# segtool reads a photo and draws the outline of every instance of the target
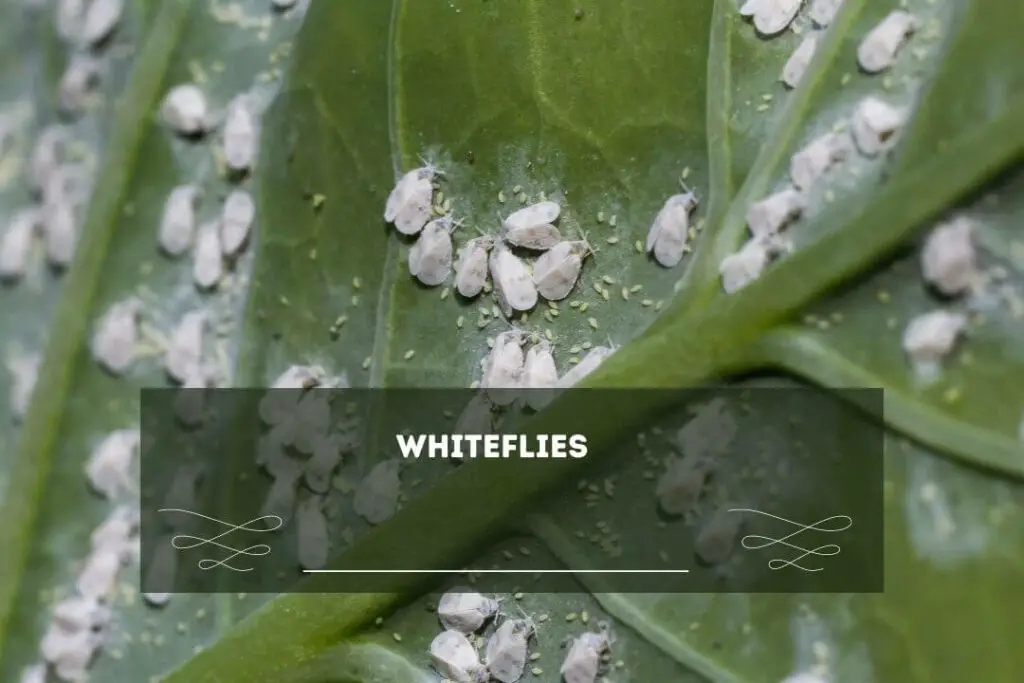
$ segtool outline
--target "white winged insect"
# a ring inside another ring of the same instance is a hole
[[[467,298],[474,298],[484,289],[488,274],[488,255],[494,244],[494,238],[489,236],[480,236],[470,240],[459,250],[455,270],[455,287],[460,295]]]
[[[517,311],[525,312],[535,307],[538,299],[538,291],[527,265],[511,252],[510,248],[500,243],[494,246],[489,257],[489,268],[494,286],[494,290],[498,303],[506,317],[510,317]],[[548,256],[549,252],[540,258]]]
[[[719,264],[719,271],[722,281],[723,291],[729,294],[737,291],[759,278],[772,259],[790,250],[791,246],[788,241],[771,234],[751,238],[736,252],[725,257]]]
[[[121,20],[124,12],[124,0],[92,0],[86,11],[81,31],[81,38],[85,44],[95,46],[107,39],[113,32]]]
[[[860,66],[866,73],[876,73],[886,70],[892,66],[900,49],[912,33],[920,27],[920,20],[908,12],[901,10],[894,10],[889,14],[864,37],[857,50],[857,58]]]
[[[272,383],[270,390],[261,399],[258,405],[258,412],[262,421],[268,426],[276,426],[281,422],[289,419],[302,394],[301,390],[309,386],[318,386],[326,380],[327,374],[323,367],[316,365],[307,366],[303,365],[291,365]]]
[[[50,201],[46,201],[43,206],[43,233],[45,250],[48,261],[56,268],[64,268],[70,265],[76,250],[79,238],[78,203],[69,198],[60,197]]]
[[[71,115],[79,113],[85,105],[87,98],[99,84],[102,74],[101,63],[91,55],[83,54],[73,54],[70,59],[67,66],[61,78],[58,89],[60,109],[66,114]]]
[[[681,452],[687,455],[694,455],[705,458],[718,458],[727,454],[735,440],[739,427],[733,412],[729,410],[727,402],[722,397],[717,397],[695,408],[694,416],[676,433],[676,442]]]
[[[130,490],[132,486],[131,469],[138,456],[141,436],[138,429],[119,429],[108,434],[93,448],[85,467],[85,472],[91,488],[105,498],[113,498],[122,490]]]
[[[200,366],[202,361],[204,337],[208,322],[208,313],[204,310],[194,310],[184,314],[178,324],[172,332],[164,361],[166,371],[176,382],[184,382],[196,373]]]
[[[713,461],[694,455],[688,455],[684,458],[672,457],[666,462],[666,469],[656,483],[655,494],[660,508],[669,515],[685,515],[691,512],[701,497],[708,479],[713,469]]]
[[[697,207],[697,200],[693,192],[688,190],[684,193],[674,195],[668,198],[654,219],[649,229],[646,242],[646,251],[653,254],[656,261],[664,267],[673,267],[679,263],[684,253],[689,231],[689,215]]]
[[[422,230],[416,242],[411,248],[408,255],[408,265],[410,273],[424,285],[435,286],[442,284],[451,275],[453,250],[451,233],[460,224],[449,216],[443,216],[430,221]]]
[[[793,187],[786,187],[749,206],[746,216],[748,228],[753,236],[758,237],[773,235],[779,232],[790,222],[799,217],[807,206],[807,199],[800,191]]]
[[[866,156],[873,156],[893,145],[898,131],[906,121],[909,113],[907,108],[894,106],[874,96],[867,96],[858,104],[853,116],[851,125],[852,135],[858,149]]]
[[[198,228],[193,255],[193,279],[199,289],[205,291],[215,288],[223,277],[224,271],[219,221],[213,220],[204,223]]]
[[[180,425],[186,428],[192,428],[201,424],[205,415],[206,407],[207,390],[214,384],[213,379],[214,374],[204,363],[192,367],[182,382],[181,388],[177,391],[173,403],[173,409],[175,417]]]
[[[0,279],[7,281],[12,281],[21,277],[25,274],[35,237],[39,233],[41,226],[41,214],[37,208],[29,208],[18,211],[10,220],[0,240]]]
[[[926,281],[946,296],[957,295],[967,290],[978,275],[975,249],[972,240],[973,222],[965,216],[959,216],[935,228],[927,238],[921,252],[921,266],[923,275]]]
[[[794,20],[804,0],[748,0],[740,9],[741,16],[752,16],[754,25],[758,33],[766,37],[772,37],[784,31]]]
[[[789,169],[790,177],[795,187],[801,190],[806,191],[834,165],[848,158],[854,152],[854,144],[850,133],[845,130],[824,133],[813,140],[797,152],[791,157]]]
[[[48,180],[59,166],[63,159],[69,142],[69,135],[66,128],[57,124],[52,124],[43,129],[36,140],[29,164],[30,178],[33,189],[37,192],[41,192],[46,185]]]
[[[514,212],[502,221],[502,237],[505,242],[514,246],[536,250],[545,250],[549,249],[562,240],[560,232],[553,224],[559,218],[561,207],[557,202],[546,200],[525,207]]]
[[[475,633],[490,619],[496,614],[499,606],[497,601],[464,587],[457,587],[441,596],[437,609],[437,614],[441,624],[446,629],[453,630],[466,634]]]
[[[103,368],[116,375],[123,374],[136,359],[140,318],[142,310],[142,302],[133,296],[110,305],[101,317],[94,330],[90,344],[92,356]]]
[[[198,494],[205,471],[204,463],[197,461],[191,461],[179,465],[173,477],[163,500],[162,508],[172,510],[193,510],[197,505]],[[175,515],[167,518],[174,521],[168,522],[168,526],[173,529],[179,529],[186,518]]]
[[[296,513],[299,564],[304,569],[320,569],[326,564],[330,548],[327,524],[323,510],[324,500],[319,496],[309,496],[299,504]]]
[[[829,26],[841,7],[843,0],[812,0],[808,15],[815,24],[823,28]]]
[[[452,630],[446,630],[434,638],[429,647],[429,654],[433,667],[445,678],[456,683],[485,683],[489,677],[487,669],[480,661],[478,654],[466,636],[458,631]]]
[[[180,551],[174,547],[170,535],[158,539],[155,549],[151,555],[142,585],[144,600],[154,606],[163,606],[168,602],[173,591],[177,572],[178,558]]]
[[[585,238],[581,240],[560,242],[543,254],[534,262],[532,281],[538,293],[549,301],[557,301],[566,298],[575,286],[581,273],[584,259],[595,252]]]
[[[484,391],[478,391],[462,410],[456,421],[454,433],[461,434],[486,434],[492,432],[494,425],[494,416],[492,410],[492,404]],[[461,462],[455,458],[454,463]]]
[[[911,360],[917,373],[925,379],[931,379],[938,375],[940,363],[952,350],[967,324],[966,315],[938,310],[919,315],[912,319],[905,329],[902,339],[902,347]]]
[[[560,670],[565,683],[594,683],[600,670],[603,655],[609,650],[612,643],[611,635],[606,630],[599,633],[587,632],[574,639]]]
[[[534,410],[538,411],[542,409],[551,401],[554,396],[559,377],[550,344],[545,340],[540,340],[528,349],[525,360],[522,384],[526,390],[525,395],[526,404]]]
[[[282,526],[273,521],[275,517],[283,521],[290,519],[295,507],[299,480],[302,474],[302,468],[297,461],[287,457],[283,457],[277,460],[266,463],[267,469],[274,478],[274,482],[268,491],[260,510],[260,515],[265,518],[265,528],[273,530]]]
[[[102,548],[90,553],[83,568],[78,575],[76,581],[76,588],[82,596],[99,600],[104,600],[110,596],[115,586],[117,577],[122,565],[123,554],[116,549]]]
[[[715,511],[708,522],[698,531],[694,543],[694,549],[698,557],[704,562],[710,565],[717,565],[726,561],[734,550],[737,538],[743,522],[742,512],[731,512],[732,505],[726,504]]]
[[[321,434],[313,440],[312,457],[306,462],[304,476],[307,486],[313,491],[320,494],[327,493],[330,488],[332,475],[341,460],[340,442],[341,436],[334,434]]]
[[[788,87],[792,89],[797,87],[805,72],[817,48],[818,36],[815,32],[806,36],[790,56],[782,69],[780,80]]]
[[[485,663],[492,678],[502,683],[515,683],[522,677],[526,664],[528,653],[528,641],[535,631],[533,623],[528,619],[508,619],[501,623],[488,640],[485,647]]]
[[[62,600],[55,605],[51,613],[53,622],[68,631],[75,631],[88,630],[104,626],[109,622],[112,615],[111,610],[95,598],[91,598],[80,596],[72,596]]]
[[[158,232],[158,240],[161,251],[170,256],[178,256],[184,253],[192,246],[196,230],[196,211],[199,194],[199,188],[192,184],[185,184],[172,189],[165,202]]]
[[[384,220],[389,223],[393,223],[399,232],[406,235],[414,235],[420,232],[430,218],[433,199],[433,183],[435,176],[443,175],[443,171],[433,164],[424,162],[424,166],[407,172],[398,179],[386,202],[384,214]]]
[[[104,520],[92,533],[90,537],[91,547],[94,551],[105,549],[123,552],[131,540],[138,532],[141,519],[140,509],[128,504],[120,504],[115,507]]]
[[[244,247],[249,237],[256,213],[256,207],[254,199],[248,191],[240,189],[230,191],[224,202],[220,218],[221,244],[224,256],[230,258],[235,257]]]
[[[233,98],[228,104],[222,134],[222,139],[225,163],[230,170],[240,172],[249,170],[255,161],[259,140],[258,124],[253,109],[254,105],[251,94],[243,93]]]
[[[490,352],[481,362],[483,372],[480,386],[486,393],[491,402],[499,406],[507,406],[514,402],[521,394],[524,367],[523,338],[522,332],[518,330],[510,330],[498,334],[495,338],[493,347]]]
[[[5,359],[5,365],[11,377],[9,397],[9,403],[13,419],[17,422],[21,421],[27,412],[30,400],[35,388],[43,355],[39,352],[23,352],[10,350]]]
[[[161,106],[161,114],[163,119],[176,133],[186,136],[196,136],[205,133],[211,124],[209,106],[206,96],[200,88],[193,84],[182,84],[173,87],[166,95]]]
[[[399,476],[400,460],[386,460],[377,464],[362,481],[356,491],[353,501],[353,508],[356,513],[364,518],[371,524],[379,524],[394,515],[397,510],[401,485]]]

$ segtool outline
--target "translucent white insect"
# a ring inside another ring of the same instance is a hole
[[[91,338],[91,350],[93,358],[104,368],[115,375],[123,374],[135,360],[137,351],[139,322],[142,310],[142,302],[133,296],[110,306],[100,319]]]
[[[57,0],[55,11],[55,24],[58,35],[67,43],[73,43],[77,42],[82,31],[84,24],[87,7],[86,0]]]
[[[426,286],[435,286],[442,284],[451,275],[453,250],[451,235],[456,223],[446,216],[431,220],[422,230],[417,241],[410,250],[408,256],[408,266],[411,274]]]
[[[314,492],[322,494],[330,490],[332,474],[341,461],[340,438],[336,435],[323,434],[316,437],[313,442],[312,456],[306,464],[304,476],[308,487]]]
[[[260,516],[275,516],[283,520],[289,520],[295,508],[299,480],[302,474],[302,469],[297,462],[289,458],[282,459],[268,464],[268,469],[272,465],[271,475],[275,477],[274,482],[268,491],[260,511]],[[266,527],[272,529],[276,524],[271,518],[264,521]]]
[[[97,45],[110,36],[122,18],[124,10],[124,0],[92,0],[85,14],[81,35],[82,40],[89,45]]]
[[[713,469],[713,462],[692,454],[683,458],[672,457],[667,460],[665,469],[656,484],[655,493],[660,508],[669,515],[685,515],[691,512],[701,496],[709,476]]]
[[[399,477],[400,462],[396,460],[386,460],[377,464],[362,481],[356,491],[353,501],[353,508],[356,513],[364,518],[371,524],[379,524],[392,516],[397,510],[401,484]]]
[[[204,463],[196,461],[185,462],[178,466],[168,489],[163,499],[162,508],[177,510],[194,510],[198,507],[197,502],[198,494],[205,471]],[[188,519],[176,514],[167,516],[165,520],[169,527],[176,530]]]
[[[257,151],[259,139],[258,125],[252,109],[251,97],[247,93],[236,96],[228,105],[223,131],[223,143],[225,162],[228,168],[234,171],[246,171],[253,165]]]
[[[858,105],[852,118],[851,126],[853,138],[859,150],[867,156],[872,156],[894,145],[897,131],[904,125],[909,113],[908,109],[891,105],[874,96],[867,96]]]
[[[550,345],[546,340],[542,340],[531,346],[526,355],[522,383],[527,390],[525,394],[525,400],[527,405],[534,410],[540,411],[551,401],[555,394],[554,390],[558,383],[558,374]]]
[[[169,601],[175,585],[180,551],[172,546],[172,537],[168,535],[159,539],[149,561],[142,584],[144,600],[149,604],[156,607],[164,606]]]
[[[967,317],[961,314],[937,310],[914,317],[905,329],[902,339],[902,345],[919,375],[925,378],[932,378],[938,374],[940,363],[952,350],[967,324]]]
[[[289,417],[276,424],[275,429],[283,444],[292,446],[302,454],[311,454],[315,443],[322,436],[327,434],[330,426],[330,393],[322,389],[312,389],[301,395]]]
[[[69,137],[67,131],[63,126],[52,124],[43,129],[37,139],[33,148],[29,165],[29,174],[32,186],[36,192],[41,192],[48,179],[60,165],[64,156]]]
[[[603,346],[596,346],[580,359],[580,362],[571,367],[558,381],[557,386],[560,389],[570,388],[581,381],[599,367],[608,357],[614,353],[616,349]]]
[[[709,521],[700,529],[695,538],[694,547],[696,554],[701,560],[710,565],[717,565],[726,561],[734,549],[739,532],[743,522],[742,513],[728,511],[733,505],[727,505],[716,510]]]
[[[676,433],[676,443],[683,454],[712,459],[718,458],[726,454],[734,443],[739,427],[735,416],[729,409],[725,399],[718,397],[698,406],[693,417]]]
[[[262,398],[258,406],[258,411],[262,421],[269,426],[275,426],[281,422],[290,419],[295,407],[302,395],[299,390],[309,385],[314,386],[322,384],[328,375],[321,366],[316,365],[310,366],[292,365],[281,374],[273,383],[270,390]]]
[[[66,681],[82,681],[86,680],[88,666],[102,641],[102,634],[90,630],[68,631],[56,624],[50,624],[40,644],[40,651],[44,659],[52,665],[57,678]]]
[[[535,261],[533,267],[533,282],[539,294],[549,301],[557,301],[566,298],[577,283],[581,272],[584,259],[594,251],[584,239],[577,241],[564,241],[557,244]]]
[[[610,649],[611,641],[607,633],[586,632],[574,640],[561,667],[560,672],[564,679],[565,683],[593,683],[596,679],[600,668],[602,655]]]
[[[202,361],[203,343],[208,321],[208,313],[203,310],[196,310],[185,313],[172,333],[164,361],[164,365],[167,372],[176,382],[183,382],[196,373]]]
[[[486,665],[492,678],[502,683],[516,683],[522,676],[526,665],[528,650],[528,641],[533,632],[534,626],[526,619],[511,619],[503,622],[489,638],[485,648]]]
[[[60,268],[69,266],[72,261],[77,247],[79,236],[79,227],[75,204],[65,200],[44,203],[43,212],[44,244],[47,258],[52,265]]]
[[[774,235],[768,235],[749,239],[740,250],[724,258],[719,265],[719,272],[722,278],[723,290],[727,293],[732,293],[741,289],[760,277],[767,265],[776,257],[791,250],[791,243]]]
[[[87,54],[73,54],[61,78],[58,89],[60,108],[66,114],[74,114],[80,112],[86,104],[86,99],[99,84],[102,73],[101,65],[99,61]]]
[[[196,215],[197,201],[199,197],[199,188],[191,184],[185,184],[172,189],[165,202],[158,232],[159,247],[167,254],[171,256],[179,256],[190,248],[195,237],[196,227]]]
[[[104,600],[109,597],[115,586],[117,577],[122,563],[122,555],[119,551],[110,549],[100,549],[90,553],[82,570],[79,574],[76,581],[76,588],[83,597]]]
[[[90,629],[107,624],[112,616],[110,609],[106,607],[97,599],[80,596],[72,596],[62,600],[55,605],[52,611],[52,621],[67,631],[77,631]]]
[[[814,139],[791,157],[789,171],[792,182],[797,189],[806,191],[834,165],[848,158],[854,150],[854,144],[849,132],[843,131],[825,133]]]
[[[429,654],[433,667],[446,678],[457,683],[485,683],[489,677],[487,668],[481,664],[477,652],[464,634],[454,630],[446,630],[434,638],[430,645]]]
[[[656,216],[649,229],[646,242],[646,251],[653,254],[657,262],[664,267],[673,267],[679,263],[684,253],[689,229],[689,215],[697,207],[697,201],[692,191],[669,197]]]
[[[488,260],[489,252],[494,244],[494,238],[486,236],[482,236],[470,240],[459,251],[455,269],[455,287],[459,294],[467,298],[476,297],[484,288],[488,273]]]
[[[31,208],[18,211],[9,222],[0,241],[0,279],[7,280],[14,280],[23,276],[26,270],[34,239],[41,227],[41,215],[38,209]]]
[[[42,358],[42,354],[38,352],[20,352],[10,351],[5,359],[5,366],[11,376],[9,399],[12,416],[15,422],[20,422],[27,412],[37,380]]]
[[[921,265],[924,278],[933,286],[947,296],[957,295],[967,290],[978,275],[975,250],[972,239],[973,223],[964,216],[959,216],[948,222],[935,228],[927,238],[921,252]]]
[[[843,0],[812,0],[808,15],[815,24],[822,28],[829,26],[842,5]]]
[[[502,237],[507,243],[515,246],[537,250],[547,250],[562,240],[561,234],[553,224],[558,218],[560,214],[560,205],[553,201],[542,201],[515,211],[502,222]]]
[[[138,532],[141,519],[139,509],[127,504],[119,504],[111,511],[106,518],[92,533],[90,537],[92,551],[123,551],[128,543]]]
[[[754,25],[758,33],[765,37],[769,37],[779,34],[791,24],[803,3],[803,0],[747,0],[740,10],[741,16],[752,16]]]
[[[224,274],[219,224],[217,221],[209,221],[200,226],[197,233],[193,258],[193,277],[196,284],[201,290],[210,290],[217,286]]]
[[[453,630],[466,634],[474,633],[496,614],[498,609],[498,601],[464,587],[456,587],[443,595],[439,601],[437,611],[440,622],[445,629]]]
[[[138,429],[119,429],[108,434],[93,449],[85,467],[85,472],[92,489],[107,499],[114,498],[122,490],[130,490],[133,486],[131,475],[132,466],[138,456],[141,436]]]
[[[480,362],[483,371],[480,387],[485,390],[491,402],[499,406],[511,405],[521,394],[525,358],[522,347],[523,340],[522,333],[516,329],[497,334],[492,351]]]
[[[329,538],[326,519],[323,512],[323,499],[317,496],[310,496],[300,503],[296,512],[298,547],[298,558],[300,566],[304,569],[320,569],[326,564],[329,551]]]
[[[746,217],[748,227],[753,237],[762,237],[776,234],[784,228],[787,224],[800,216],[807,205],[806,197],[799,191],[792,187],[787,187],[751,205],[748,209]]]
[[[206,390],[210,388],[211,382],[211,372],[200,364],[192,368],[189,374],[185,376],[181,387],[176,394],[173,403],[173,410],[175,417],[179,424],[186,428],[198,426],[204,419],[206,408]]]
[[[895,60],[898,52],[912,33],[920,27],[920,22],[914,15],[902,10],[894,10],[865,35],[857,50],[857,58],[860,66],[866,73],[878,73],[891,67]]]
[[[46,665],[42,661],[25,667],[21,671],[19,679],[19,683],[46,683]]]
[[[183,84],[174,87],[166,94],[161,106],[161,114],[166,123],[177,133],[187,136],[195,136],[206,132],[210,124],[210,114],[207,100],[205,95],[199,87],[193,84]]]
[[[783,67],[780,78],[783,83],[790,88],[796,88],[803,76],[816,50],[818,41],[818,34],[812,33],[804,38],[788,59]]]
[[[489,268],[494,286],[494,290],[498,303],[506,317],[511,317],[515,311],[529,311],[537,304],[538,291],[527,265],[510,251],[505,245],[498,243],[492,250],[489,259]],[[549,252],[540,258],[548,257]]]
[[[229,193],[223,205],[221,217],[221,243],[225,257],[234,257],[239,253],[247,242],[256,213],[255,201],[249,192],[239,189],[235,189]]]
[[[483,434],[490,433],[494,426],[494,419],[492,411],[492,405],[485,392],[479,391],[464,407],[456,421],[454,433],[465,434]]]

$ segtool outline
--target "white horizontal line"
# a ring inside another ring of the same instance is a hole
[[[690,572],[685,569],[594,569],[489,569],[467,570],[427,569],[372,569],[360,570],[338,569],[302,569],[303,573],[337,573],[360,574],[495,574],[499,573],[514,574],[683,574]]]

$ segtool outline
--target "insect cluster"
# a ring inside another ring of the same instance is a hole
[[[716,398],[698,407],[694,417],[677,432],[676,444],[683,457],[670,457],[666,462],[666,468],[656,483],[655,493],[660,509],[669,516],[682,516],[688,519],[696,513],[698,505],[706,494],[709,482],[723,456],[727,455],[738,432],[738,424],[723,398]],[[723,504],[699,527],[694,540],[694,548],[699,558],[709,565],[718,565],[726,561],[732,553],[743,517],[737,513],[729,513],[729,504]]]
[[[771,262],[793,250],[792,241],[782,234],[785,227],[801,218],[808,208],[812,192],[828,172],[858,155],[870,159],[892,148],[910,113],[909,107],[899,105],[878,95],[867,95],[857,104],[850,117],[837,120],[829,131],[808,142],[790,158],[789,182],[749,206],[746,217],[750,238],[739,250],[723,259],[718,267],[725,293],[734,293],[757,279]],[[857,60],[862,72],[869,74],[881,73],[891,69],[905,43],[922,25],[922,21],[905,10],[894,10],[863,38],[857,50]],[[818,28],[805,36],[783,68],[780,80],[789,88],[797,87],[824,32],[840,8],[842,0],[814,0],[808,11],[810,22]],[[793,24],[803,4],[801,0],[747,0],[739,12],[744,16],[752,17],[757,32],[767,37],[778,35]]]
[[[434,638],[429,647],[430,664],[447,680],[457,683],[483,683],[492,680],[502,683],[515,683],[523,677],[528,661],[536,661],[540,656],[539,652],[530,653],[530,645],[537,633],[537,625],[524,614],[519,618],[510,618],[499,610],[499,601],[461,587],[442,595],[436,611],[443,631]],[[586,632],[573,639],[560,670],[566,683],[593,683],[605,667],[614,637],[604,625],[599,632]],[[542,673],[541,669],[533,668],[534,675]]]

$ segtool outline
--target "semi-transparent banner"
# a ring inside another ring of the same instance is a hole
[[[483,592],[880,592],[883,588],[883,444],[880,389],[826,393],[815,389],[567,390],[558,395],[426,389],[310,389],[143,390],[142,404],[142,590],[147,593],[273,592],[396,592],[424,585],[470,585]],[[622,421],[624,405],[649,406],[646,425]]]

